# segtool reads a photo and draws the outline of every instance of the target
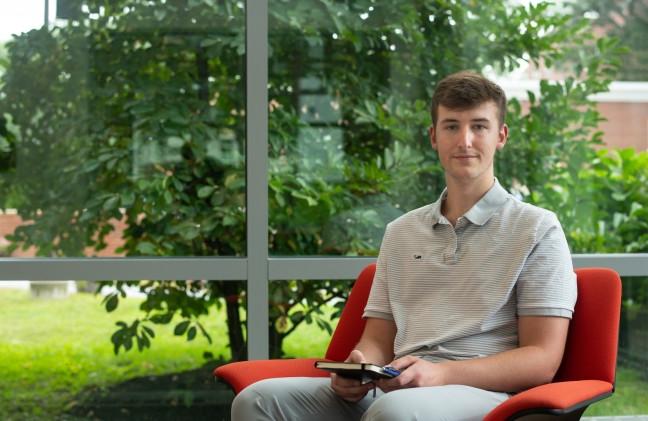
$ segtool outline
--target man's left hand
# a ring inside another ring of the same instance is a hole
[[[410,356],[406,356],[393,361],[390,366],[401,371],[400,375],[392,379],[381,379],[376,382],[377,386],[385,392],[406,388],[429,386],[437,386],[445,384],[445,366],[440,363],[434,363],[426,361],[418,357]]]

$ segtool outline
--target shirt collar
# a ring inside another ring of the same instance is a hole
[[[509,198],[510,195],[500,184],[496,177],[493,185],[489,190],[472,208],[467,211],[463,216],[476,225],[484,225]],[[448,223],[441,213],[441,205],[447,194],[447,188],[446,186],[436,202],[432,204],[431,214],[433,227],[441,221]]]

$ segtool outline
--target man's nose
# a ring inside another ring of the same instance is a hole
[[[474,135],[470,129],[471,128],[465,128],[460,131],[460,145],[464,148],[471,148],[474,139]]]

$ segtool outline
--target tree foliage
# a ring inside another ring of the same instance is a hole
[[[551,11],[548,4],[511,5],[503,1],[399,1],[277,0],[270,3],[269,165],[270,253],[280,255],[375,255],[385,223],[404,212],[434,200],[443,186],[442,170],[427,141],[428,101],[438,80],[460,68],[500,73],[514,70],[526,62],[551,66],[587,42],[596,53],[578,58],[564,81],[541,81],[539,95],[529,92],[529,111],[512,99],[508,116],[512,139],[497,163],[500,182],[524,198],[557,211],[570,237],[583,251],[604,237],[588,238],[596,227],[582,212],[604,219],[610,215],[579,191],[581,177],[588,176],[595,185],[606,170],[600,166],[619,162],[594,151],[602,134],[596,130],[601,118],[588,96],[605,91],[619,66],[622,50],[613,39],[594,40],[585,23]],[[117,220],[126,222],[122,252],[128,256],[237,256],[245,254],[244,91],[244,15],[241,2],[222,0],[175,0],[166,2],[75,0],[70,10],[76,11],[66,25],[30,31],[7,43],[9,64],[0,84],[0,151],[2,207],[15,207],[26,222],[11,236],[13,247],[35,246],[42,256],[79,256],[88,248],[101,251]],[[127,285],[138,286],[146,295],[142,319],[120,323],[112,339],[116,350],[150,347],[155,324],[176,322],[175,333],[191,340],[199,333],[210,337],[198,320],[216,306],[226,306],[230,344],[235,358],[244,357],[245,345],[240,307],[246,301],[243,283],[195,280],[179,281],[150,280],[104,283],[117,289],[103,300],[108,312],[116,309]],[[313,322],[330,331],[332,322],[322,313],[323,304],[340,302],[350,288],[344,281],[301,282],[289,280],[270,283],[270,333],[272,355],[281,355],[281,341],[301,323]],[[626,211],[627,219],[638,215],[636,207]],[[624,151],[616,158],[633,161]],[[644,195],[637,203],[647,207]]]
[[[624,61],[624,65],[619,69],[618,80],[631,81],[646,81],[646,69],[648,65],[648,5],[647,1],[627,0],[572,0],[567,3],[572,9],[575,16],[587,18],[597,30],[618,38],[622,44],[628,48],[629,52]]]

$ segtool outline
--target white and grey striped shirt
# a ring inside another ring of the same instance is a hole
[[[517,200],[495,180],[493,187],[453,227],[440,211],[445,190],[437,202],[409,212],[388,224],[381,247],[375,277],[364,316],[394,320],[397,327],[394,348],[395,356],[416,355],[432,361],[468,359],[494,354],[518,347],[517,316],[554,316],[571,318],[577,294],[575,276],[567,243],[561,226],[554,213]]]

